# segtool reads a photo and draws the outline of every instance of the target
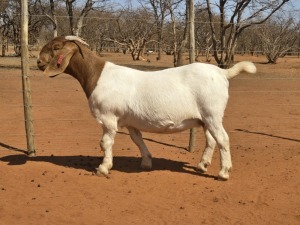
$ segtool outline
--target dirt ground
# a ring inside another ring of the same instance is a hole
[[[224,125],[230,137],[233,165],[230,180],[223,182],[216,179],[220,168],[219,152],[216,151],[212,164],[206,174],[199,174],[195,170],[204,149],[204,137],[202,129],[198,129],[195,153],[187,152],[189,131],[170,135],[144,134],[145,141],[153,156],[153,171],[143,171],[139,168],[140,158],[138,149],[131,141],[126,130],[119,130],[114,147],[114,165],[109,179],[94,175],[94,171],[101,161],[103,154],[100,150],[99,143],[101,128],[90,114],[85,96],[76,80],[64,74],[53,79],[46,78],[35,68],[35,58],[31,59],[31,87],[35,140],[37,157],[26,157],[26,144],[23,114],[21,74],[19,67],[21,59],[12,57],[0,58],[0,225],[41,224],[180,224],[205,224],[209,225],[240,224],[245,225],[262,224],[279,225],[300,224],[300,58],[283,58],[275,65],[266,65],[262,57],[243,56],[236,60],[250,60],[256,63],[259,72],[254,75],[242,74],[230,81],[230,99],[224,116]],[[104,58],[117,63],[147,70],[171,67],[172,57],[166,56],[162,62],[155,62],[155,55],[149,56],[151,62],[132,62],[129,55],[113,54],[104,54]]]

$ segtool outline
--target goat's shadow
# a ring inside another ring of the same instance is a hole
[[[91,173],[94,173],[99,165],[102,161],[103,157],[87,156],[77,155],[79,156],[43,156],[29,157],[23,154],[14,155],[10,155],[0,158],[0,161],[7,162],[7,164],[11,166],[18,165],[22,165],[29,161],[32,162],[46,162],[65,167],[84,170]],[[211,175],[200,173],[196,168],[188,165],[190,163],[177,161],[161,158],[152,158],[153,167],[151,171],[150,169],[148,172],[160,170],[163,171],[170,171],[174,172],[185,173],[193,175],[202,176],[208,178],[217,179],[217,177]],[[141,158],[139,157],[118,156],[114,158],[114,165],[111,171],[118,171],[126,173],[141,173],[147,171],[140,168]]]
[[[282,136],[275,135],[262,132],[256,131],[251,131],[244,129],[234,129],[237,131],[251,134],[255,134],[259,135],[266,136],[274,138],[287,140],[296,142],[300,142],[300,139],[291,138]]]

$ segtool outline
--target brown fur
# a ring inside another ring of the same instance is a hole
[[[73,41],[67,40],[63,37],[59,37],[54,39],[44,46],[41,51],[38,62],[38,67],[43,70],[45,75],[50,76],[56,76],[64,72],[72,76],[78,80],[82,87],[88,99],[96,86],[100,76],[105,64],[103,60],[78,41]]]

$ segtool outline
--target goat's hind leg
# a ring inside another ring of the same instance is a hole
[[[213,120],[213,118],[210,122],[205,124],[207,128],[210,133],[214,138],[219,146],[221,159],[221,169],[219,173],[219,178],[223,179],[224,180],[228,180],[229,178],[229,171],[231,170],[232,166],[231,156],[230,151],[229,138],[224,128],[223,127],[222,122],[218,122],[221,120]]]
[[[142,158],[141,167],[143,169],[150,170],[152,167],[152,157],[148,149],[143,140],[142,135],[140,131],[134,128],[129,127],[127,128],[130,134],[130,136],[132,140],[138,147],[141,153]]]
[[[209,165],[211,165],[211,163],[215,148],[216,144],[216,142],[215,140],[207,129],[204,126],[204,130],[206,138],[206,145],[203,153],[202,158],[200,162],[197,167],[200,171],[201,172],[206,172]]]

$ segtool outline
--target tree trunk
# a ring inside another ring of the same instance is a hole
[[[79,37],[81,34],[82,29],[83,25],[83,17],[79,17],[81,18],[78,18],[76,28],[74,28],[74,35]]]
[[[219,6],[220,12],[220,38],[220,51],[221,55],[219,59],[218,57],[218,66],[221,68],[225,68],[225,32],[224,25],[225,19],[224,8],[225,2],[222,0],[220,2],[220,8]]]
[[[177,52],[177,36],[175,20],[174,12],[172,6],[173,8],[172,3],[169,7],[171,18],[172,23],[173,39],[173,64],[175,68],[178,63]]]
[[[57,23],[58,25],[56,14],[54,5],[54,1],[52,0],[50,0],[50,4],[51,16],[51,20],[54,27],[53,30],[53,36],[56,37],[58,36]]]
[[[2,46],[1,44],[2,48],[2,52],[1,56],[4,57],[5,55],[6,46],[4,36],[2,36]]]
[[[44,7],[41,1],[42,0],[37,1],[39,2],[42,12],[45,16],[49,19],[53,26],[53,37],[57,37],[58,36],[57,25],[58,24],[55,10],[54,0],[50,0],[50,15],[45,11],[46,7]]]
[[[175,66],[180,66],[184,65],[183,54],[186,46],[188,42],[188,22],[190,17],[189,16],[189,5],[187,1],[186,6],[186,19],[184,31],[184,36],[177,53],[177,65]],[[176,54],[175,52],[174,54]]]
[[[73,12],[73,4],[74,0],[66,0],[66,8],[68,13],[70,28],[70,34],[73,35],[74,35],[74,27]]]
[[[161,60],[161,56],[162,48],[161,44],[162,42],[162,31],[157,31],[159,32],[158,35],[159,36],[158,41],[158,53],[157,60]],[[162,29],[157,29],[160,30]]]
[[[87,15],[90,10],[92,10],[93,4],[94,4],[92,0],[86,0],[86,2],[85,6],[81,12],[81,13],[78,19],[77,20],[76,27],[72,30],[74,30],[74,35],[79,36],[80,36],[82,31],[83,25],[83,21],[84,19]]]

